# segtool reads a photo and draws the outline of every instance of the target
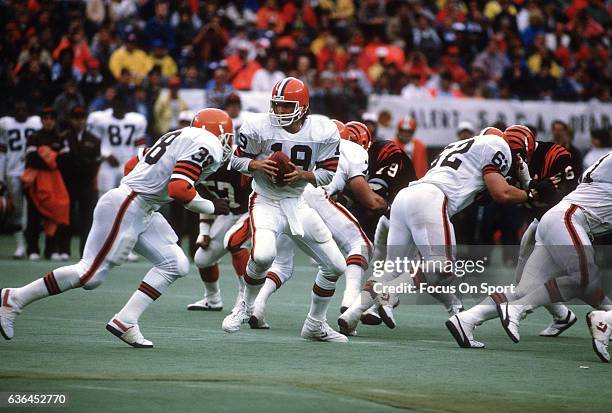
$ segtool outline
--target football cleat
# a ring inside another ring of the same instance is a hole
[[[212,295],[207,296],[200,300],[188,305],[187,308],[190,311],[221,311],[223,308],[223,304],[220,292]]]
[[[568,309],[568,313],[565,319],[559,320],[553,318],[549,325],[539,333],[540,336],[547,337],[557,337],[576,323],[577,319],[576,315],[572,311]]]
[[[350,336],[356,336],[356,327],[359,322],[360,318],[358,312],[352,311],[349,309],[341,314],[337,321],[339,328],[340,332],[345,335]]]
[[[394,318],[393,311],[393,306],[384,304],[386,305],[379,305],[377,309],[378,313],[380,317],[383,322],[388,328],[393,329],[396,327],[396,322]]]
[[[21,309],[16,306],[9,297],[10,289],[2,289],[0,292],[0,334],[7,340],[11,340],[14,335],[14,322],[17,316],[21,313]]]
[[[129,345],[136,348],[153,348],[153,343],[150,341],[145,339],[141,333],[138,324],[131,324],[123,322],[115,315],[106,325],[106,330],[114,335]]]
[[[452,316],[446,321],[445,325],[456,341],[459,346],[463,348],[485,348],[485,345],[481,342],[474,340],[473,333],[476,326],[475,324],[469,323],[461,318],[461,313],[456,315]]]
[[[50,259],[52,261],[56,261],[54,262],[61,261],[61,254],[55,252],[51,254]]]
[[[20,245],[19,247],[18,245],[13,255],[13,259],[23,259],[25,256],[25,250],[24,246]]]
[[[231,333],[239,331],[241,325],[249,321],[251,313],[247,308],[246,304],[244,300],[240,300],[237,306],[234,307],[229,315],[225,317],[222,323],[222,329],[227,332]]]
[[[497,304],[497,310],[502,326],[510,339],[515,343],[519,343],[520,339],[519,327],[520,321],[524,316],[522,312],[522,306],[510,304],[506,302],[505,303]]]
[[[376,306],[371,306],[367,311],[362,314],[361,318],[361,322],[366,325],[379,325],[383,322],[381,318],[378,314]]]
[[[253,329],[269,329],[270,327],[265,320],[265,307],[260,305],[255,305],[251,316],[248,322],[252,330]]]
[[[316,320],[309,316],[307,316],[301,331],[301,337],[307,340],[329,342],[347,343],[348,339],[346,336],[337,332],[330,327],[326,320]]]
[[[35,262],[37,262],[41,260],[41,256],[37,253],[33,253],[29,254],[29,260]]]
[[[610,356],[608,352],[608,345],[610,337],[612,333],[612,325],[608,324],[604,317],[607,312],[601,311],[591,311],[586,316],[587,323],[592,339],[592,346],[594,351],[601,361],[607,363],[610,361]]]

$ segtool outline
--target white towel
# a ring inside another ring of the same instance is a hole
[[[304,229],[299,218],[298,213],[298,207],[300,202],[300,198],[290,197],[291,198],[286,198],[279,201],[281,210],[282,210],[286,217],[290,226],[291,232],[294,235],[300,236],[304,236]]]

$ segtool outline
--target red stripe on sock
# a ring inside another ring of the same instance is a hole
[[[11,289],[7,289],[6,288],[5,293],[2,303],[2,306],[10,308],[12,308],[12,305],[8,304],[8,298],[10,290]]]
[[[128,328],[116,318],[114,320],[113,318],[113,323],[119,327],[123,332],[127,332],[128,330]]]
[[[263,284],[265,282],[265,278],[257,279],[251,277],[247,274],[245,274],[244,277],[243,277],[246,284],[255,286]]]
[[[154,300],[158,299],[161,295],[161,293],[153,287],[151,286],[147,283],[143,281],[139,286],[138,290],[142,292]]]
[[[330,289],[325,289],[319,286],[315,283],[313,286],[313,293],[321,297],[331,297],[334,295],[335,289],[329,290]]]
[[[274,282],[276,286],[276,289],[278,289],[282,286],[282,282],[280,278],[276,273],[272,272],[268,272],[266,278],[268,278]]]

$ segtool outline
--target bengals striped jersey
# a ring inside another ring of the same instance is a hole
[[[368,182],[373,191],[384,198],[390,206],[399,191],[406,186],[412,181],[416,179],[416,176],[412,162],[410,158],[397,144],[387,141],[374,143],[370,148],[368,152],[369,157],[368,164]],[[380,216],[373,217],[371,212],[362,207],[358,202],[353,202],[351,210],[359,221],[364,231],[369,238],[373,240],[375,230]]]
[[[121,183],[127,185],[146,200],[155,205],[159,206],[173,200],[168,194],[168,185],[171,181],[180,180],[184,181],[193,189],[198,181],[208,176],[218,169],[223,156],[223,148],[218,138],[211,133],[201,128],[187,127],[164,134],[149,150],[140,152],[140,159],[132,171],[122,179]]]
[[[218,198],[223,198],[228,200],[229,206],[232,214],[239,215],[248,212],[249,197],[251,193],[250,178],[231,168],[228,162],[220,166],[218,170],[212,174],[205,180],[202,183],[206,191]]]
[[[537,175],[539,180],[551,177],[559,174],[562,180],[557,193],[557,197],[548,204],[538,202],[534,203],[531,212],[534,218],[540,219],[545,212],[560,201],[566,195],[575,189],[578,184],[579,177],[574,168],[571,154],[561,146],[551,142],[538,142],[536,148],[529,163],[529,171],[532,178]]]

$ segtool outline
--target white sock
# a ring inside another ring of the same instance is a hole
[[[204,282],[205,290],[204,296],[206,297],[214,295],[219,293],[220,291],[219,287],[219,283],[218,281],[214,281],[212,282]]]
[[[554,303],[556,304],[545,305],[545,307],[555,320],[563,320],[567,317],[569,310],[565,305],[558,303]]]
[[[117,316],[120,320],[130,324],[137,324],[140,317],[143,313],[153,301],[160,297],[162,293],[166,291],[174,279],[169,279],[169,277],[156,268],[152,268],[143,279],[138,288],[120,311]]]
[[[346,284],[341,306],[344,307],[348,307],[354,302],[356,298],[359,294],[362,286],[362,279],[364,271],[362,267],[354,264],[351,264],[347,266],[345,273],[345,278]]]
[[[266,278],[264,285],[261,288],[255,300],[254,305],[258,307],[262,307],[265,308],[271,295],[278,289],[275,282],[269,278]]]
[[[491,297],[486,297],[482,302],[467,310],[461,313],[461,318],[470,323],[475,324],[479,324],[488,320],[496,318],[498,316],[497,311],[496,304]]]
[[[322,321],[326,319],[326,316],[329,305],[335,291],[336,282],[328,279],[323,276],[321,272],[318,272],[311,295],[311,303],[309,313],[310,317],[316,320]]]
[[[20,288],[11,289],[10,296],[18,307],[22,308],[38,300],[51,295],[55,295],[70,289],[80,286],[78,267],[79,264],[69,266],[61,267],[34,281]]]
[[[19,232],[15,232],[14,235],[16,243],[16,249],[23,248],[25,248],[25,242],[24,235],[23,231],[17,231]]]

